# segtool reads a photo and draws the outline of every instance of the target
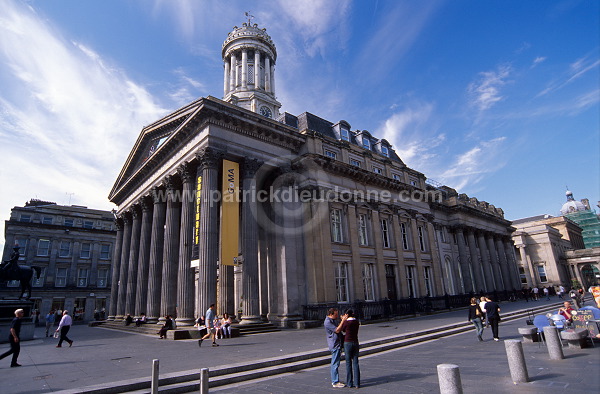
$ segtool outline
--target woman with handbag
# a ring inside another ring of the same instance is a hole
[[[477,302],[477,298],[473,297],[470,301],[469,312],[468,317],[468,321],[473,323],[476,329],[477,337],[479,341],[483,341],[482,336],[484,329],[483,324],[483,320],[484,314],[481,309]]]

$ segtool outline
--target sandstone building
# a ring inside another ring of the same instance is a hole
[[[365,130],[353,129],[347,121],[330,121],[307,112],[297,116],[281,111],[275,93],[276,48],[269,35],[255,24],[246,23],[230,32],[221,49],[224,66],[224,98],[203,97],[143,128],[108,197],[119,207],[109,319],[146,313],[152,322],[167,314],[175,315],[179,326],[192,325],[194,317],[202,314],[214,302],[219,314],[241,312],[242,324],[267,320],[284,326],[303,318],[307,306],[415,298],[521,288],[510,234],[513,229],[500,208],[440,185],[434,185],[419,171],[406,166],[389,143]]]
[[[116,229],[113,214],[108,211],[90,209],[82,206],[64,205],[32,199],[23,206],[14,207],[11,211],[10,219],[5,222],[5,243],[3,255],[3,261],[9,260],[14,246],[19,245],[21,256],[18,264],[41,267],[40,279],[32,278],[32,298],[34,309],[40,311],[42,318],[52,308],[59,310],[68,310],[76,320],[92,320],[95,310],[100,311],[107,307],[107,301],[110,294],[110,277]],[[9,281],[6,286],[0,286],[0,298],[15,298],[21,293],[18,281]]]

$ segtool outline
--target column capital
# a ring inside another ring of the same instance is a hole
[[[199,150],[196,154],[196,158],[198,161],[200,168],[205,169],[217,169],[219,163],[223,156],[223,152],[217,149],[210,147],[206,147]]]
[[[140,198],[139,203],[143,213],[146,213],[152,210],[153,206],[153,202],[151,197],[149,196],[145,196]]]
[[[130,211],[127,211],[123,213],[121,217],[125,226],[130,225],[132,222],[132,216]]]
[[[124,223],[122,218],[120,217],[116,217],[118,218],[115,218],[114,222],[117,229],[117,231],[122,231],[124,227]]]
[[[254,177],[254,176],[260,167],[262,166],[263,162],[258,160],[258,159],[253,158],[245,157],[243,163],[243,177],[246,178],[250,178]]]
[[[191,183],[195,181],[196,175],[196,169],[198,165],[191,162],[185,162],[177,168],[177,172],[183,183]]]
[[[135,204],[130,207],[129,212],[134,220],[141,219],[141,208],[139,204]]]
[[[165,196],[165,187],[161,185],[159,186],[154,186],[151,190],[150,197],[152,200],[153,204],[157,204],[166,203]]]
[[[170,193],[181,188],[181,179],[176,175],[169,175],[164,178],[164,184],[168,194],[169,193]]]

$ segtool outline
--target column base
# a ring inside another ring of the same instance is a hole
[[[120,321],[124,320],[125,316],[123,315],[116,315],[114,318],[115,321]]]
[[[176,318],[175,321],[177,327],[187,327],[192,326],[195,324],[195,320],[191,318]]]
[[[242,316],[242,318],[239,324],[243,325],[246,324],[254,324],[261,323],[263,322],[260,316],[258,315],[252,315],[250,316]]]
[[[113,321],[115,320],[115,316],[114,315],[112,316],[108,316],[106,320],[109,321]]]
[[[150,324],[157,324],[158,322],[158,317],[147,317],[147,323]]]

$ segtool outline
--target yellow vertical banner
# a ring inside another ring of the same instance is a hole
[[[199,233],[200,225],[201,205],[201,201],[202,181],[202,177],[198,175],[197,180],[196,198],[195,215],[194,238],[195,245],[199,245]]]
[[[221,257],[220,262],[224,265],[234,265],[234,258],[238,258],[239,242],[239,164],[228,160],[223,160],[222,200],[221,231]]]

